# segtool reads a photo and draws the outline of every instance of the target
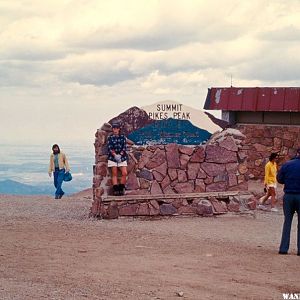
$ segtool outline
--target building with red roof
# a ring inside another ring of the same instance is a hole
[[[227,121],[231,124],[267,124],[300,125],[300,87],[249,87],[245,88],[241,87],[231,87],[227,88],[209,88],[204,107],[207,110],[222,110],[222,119]]]
[[[264,166],[270,154],[273,152],[280,154],[281,161],[285,161],[293,157],[300,146],[300,87],[211,87],[208,91],[204,107],[205,110],[222,110],[222,120],[227,121],[229,127],[237,129],[243,133],[246,137],[244,144],[240,147],[240,160],[245,159],[244,170],[244,175],[247,179],[256,178],[262,178],[264,175]]]

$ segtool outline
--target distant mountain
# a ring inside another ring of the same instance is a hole
[[[151,124],[153,121],[144,110],[135,106],[130,108],[116,117],[110,120],[108,123],[112,124],[114,122],[120,122],[122,125],[122,133],[126,136],[132,132],[147,125],[147,124]]]
[[[186,145],[198,145],[207,141],[211,137],[211,133],[206,130],[197,127],[193,125],[190,121],[186,120],[181,120],[169,118],[165,120],[156,120],[151,124],[137,130],[129,134],[127,137],[137,145],[157,144],[161,144],[174,143]]]
[[[21,183],[16,181],[10,180],[3,180],[5,181],[0,181],[0,193],[3,194],[27,195],[46,195],[53,194],[53,187],[49,185],[50,186],[34,186]]]

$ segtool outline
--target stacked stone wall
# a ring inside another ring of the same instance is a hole
[[[199,199],[189,201],[194,205],[186,206],[186,201],[179,202],[175,199],[177,194],[184,194],[210,192],[236,191],[247,190],[247,183],[245,174],[248,170],[245,164],[247,157],[241,149],[243,149],[245,136],[237,130],[230,129],[214,134],[206,145],[192,146],[186,146],[175,144],[140,146],[136,146],[128,140],[128,178],[126,186],[126,196],[140,195],[149,196],[174,194],[175,205],[171,204],[174,214],[181,214],[188,211],[195,213],[204,209],[198,207]],[[111,184],[110,173],[107,167],[107,137],[112,133],[110,124],[105,124],[96,132],[95,149],[95,159],[93,185],[93,205],[91,211],[92,216],[104,216],[108,214],[107,210],[113,210],[117,207],[118,215],[126,215],[126,211],[135,211],[135,215],[141,215],[142,211],[151,216],[151,208],[157,214],[164,214],[163,211],[171,205],[160,200],[161,207],[157,207],[158,203],[154,204],[144,203],[137,204],[130,201],[131,205],[136,205],[134,209],[127,203],[108,205],[103,202],[104,198],[111,194]],[[231,202],[230,207],[236,208]],[[203,202],[199,207],[203,207]],[[110,215],[115,213],[111,211]]]
[[[224,214],[231,212],[237,213],[251,209],[255,209],[257,203],[251,194],[241,194],[237,192],[231,192],[213,193],[208,193],[179,194],[165,195],[155,195],[155,197],[136,196],[125,196],[121,199],[108,199],[111,197],[103,197],[99,210],[101,217],[107,219],[114,219],[120,216],[140,216],[151,217],[156,216],[193,215],[208,217],[209,216]]]
[[[286,126],[264,125],[257,124],[253,125],[237,125],[234,127],[245,135],[245,139],[241,148],[238,154],[241,158],[246,157],[243,163],[240,167],[246,177],[246,180],[253,179],[262,179],[264,176],[264,169],[265,165],[268,161],[269,156],[273,152],[279,153],[279,165],[295,156],[296,151],[300,146],[300,126]]]

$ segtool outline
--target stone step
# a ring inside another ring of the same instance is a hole
[[[113,196],[106,196],[102,197],[102,202],[118,202],[123,201],[128,202],[132,201],[139,202],[143,202],[152,200],[163,201],[169,199],[187,199],[206,198],[210,197],[221,198],[227,198],[230,196],[236,196],[241,193],[238,191],[225,191],[223,192],[209,192],[195,193],[173,194],[163,194],[141,195],[135,195]]]

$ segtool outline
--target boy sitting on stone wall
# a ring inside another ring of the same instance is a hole
[[[126,144],[126,137],[120,133],[121,129],[121,126],[119,122],[112,122],[112,129],[113,133],[108,138],[108,167],[111,168],[113,189],[113,193],[115,196],[124,195],[127,175],[127,160],[128,160]],[[121,177],[121,181],[118,185],[118,168],[120,168],[122,176]]]

